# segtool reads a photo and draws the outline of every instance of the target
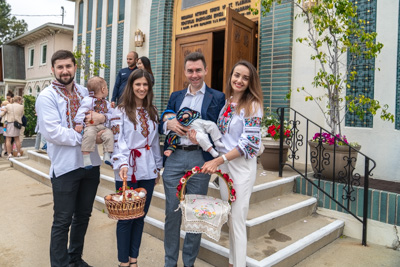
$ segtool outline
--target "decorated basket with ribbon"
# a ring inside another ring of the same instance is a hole
[[[176,195],[180,201],[179,209],[180,208],[182,212],[182,230],[191,233],[204,233],[209,237],[217,241],[219,241],[222,225],[226,223],[231,209],[231,203],[236,200],[236,194],[233,185],[233,181],[230,179],[228,174],[222,173],[219,169],[215,172],[225,183],[229,194],[229,198],[227,201],[209,196],[192,194],[186,194],[185,190],[188,180],[194,175],[200,172],[200,168],[197,166],[190,170],[181,178],[178,186]]]
[[[147,191],[143,188],[130,189],[127,185],[126,179],[123,180],[123,185],[119,193],[112,194],[105,196],[104,200],[108,211],[108,217],[112,219],[121,220],[128,220],[137,218],[141,217],[145,215],[144,210],[146,199]]]

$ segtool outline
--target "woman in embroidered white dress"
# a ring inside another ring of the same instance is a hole
[[[147,193],[147,197],[144,210],[147,213],[151,200],[154,187],[159,179],[159,172],[162,167],[162,160],[160,148],[159,135],[157,130],[158,124],[158,118],[157,111],[152,102],[153,98],[152,84],[149,73],[144,70],[138,69],[131,73],[128,79],[126,87],[122,96],[122,101],[114,111],[111,121],[111,128],[114,134],[114,151],[112,159],[115,176],[115,184],[118,191],[122,186],[122,179],[127,179],[129,186],[135,188],[141,187],[146,189]],[[131,220],[120,220],[117,224],[117,237],[118,259],[121,262],[119,266],[127,266],[136,267],[144,224],[144,217]]]
[[[249,207],[249,202],[256,176],[257,162],[257,154],[262,144],[260,130],[263,113],[262,102],[262,93],[259,78],[255,67],[250,63],[246,61],[238,61],[231,71],[226,90],[227,101],[225,106],[221,111],[217,124],[222,134],[222,143],[226,146],[223,148],[217,148],[221,156],[205,163],[202,168],[202,172],[209,173],[213,173],[219,168],[224,172],[229,174],[234,183],[234,188],[236,192],[236,201],[232,203],[231,215],[228,222],[229,228],[229,241],[230,245],[229,262],[229,266],[242,267],[246,266],[246,250],[247,246],[246,223],[245,225]],[[221,195],[224,200],[228,198],[227,186],[221,186]],[[221,185],[225,181],[219,180]]]

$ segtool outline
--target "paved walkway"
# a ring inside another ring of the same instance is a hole
[[[0,266],[11,267],[37,267],[49,266],[49,241],[52,218],[52,195],[51,188],[9,167],[8,162],[4,158],[0,158],[0,193],[2,197],[0,209],[1,216],[0,225]],[[297,265],[302,267],[309,266],[382,266],[391,267],[400,266],[400,252],[380,246],[370,244],[368,247],[362,247],[359,240],[348,238],[341,238],[311,256]],[[108,218],[107,215],[94,209],[86,237],[83,259],[92,265],[99,267],[118,266],[117,257],[115,231],[116,222]],[[147,234],[144,234],[139,261],[141,267],[163,266],[163,242]],[[200,260],[196,260],[196,267],[205,267],[212,266]],[[180,261],[178,266],[183,266]]]

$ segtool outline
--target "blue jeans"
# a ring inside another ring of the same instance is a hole
[[[84,240],[92,210],[94,200],[99,182],[100,170],[98,166],[88,170],[81,168],[75,170],[57,177],[51,179],[53,194],[54,210],[53,223],[51,231],[50,252],[50,261],[52,267],[67,267],[69,263],[81,259],[84,244]],[[67,251],[68,237],[69,231],[69,247]]]
[[[116,234],[117,236],[118,260],[121,262],[129,262],[129,257],[133,258],[137,258],[139,254],[139,250],[141,242],[144,224],[144,219],[148,211],[152,197],[154,189],[155,183],[155,178],[150,180],[138,180],[137,183],[133,183],[130,181],[127,182],[127,186],[135,188],[145,188],[147,192],[145,205],[144,209],[145,215],[140,218],[129,220],[119,220],[117,224]],[[117,191],[123,185],[122,181],[115,181],[115,186]]]
[[[163,182],[166,199],[164,238],[165,260],[165,266],[168,267],[176,266],[178,260],[180,237],[180,230],[182,215],[181,210],[175,211],[179,205],[179,201],[176,195],[178,182],[186,172],[196,166],[202,167],[204,162],[202,150],[186,151],[177,148],[166,160],[163,175]],[[201,238],[201,234],[186,233],[183,246],[182,253],[183,262],[185,266],[193,266],[199,251]],[[186,189],[186,194],[199,194],[206,195],[208,190],[208,186],[210,175],[204,174],[195,174],[188,182]]]

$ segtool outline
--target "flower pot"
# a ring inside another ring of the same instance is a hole
[[[328,180],[333,180],[334,176],[336,181],[340,177],[347,177],[348,172],[353,172],[356,166],[357,157],[358,153],[353,149],[351,149],[350,159],[352,160],[350,166],[348,165],[349,151],[349,146],[336,146],[335,151],[333,145],[323,144],[322,143],[320,147],[318,142],[309,141],[310,155],[310,159],[313,170],[316,178],[320,177],[320,178]],[[360,150],[362,146],[354,146],[355,149]],[[335,163],[335,172],[333,166]],[[334,151],[336,155],[334,159]]]
[[[279,169],[279,152],[280,144],[279,140],[277,140],[262,138],[262,140],[264,147],[264,151],[261,155],[260,157],[261,163],[262,165],[265,170],[274,171],[278,171]],[[284,164],[287,160],[288,154],[288,150],[289,146],[285,144],[284,143],[283,152],[283,162]]]

